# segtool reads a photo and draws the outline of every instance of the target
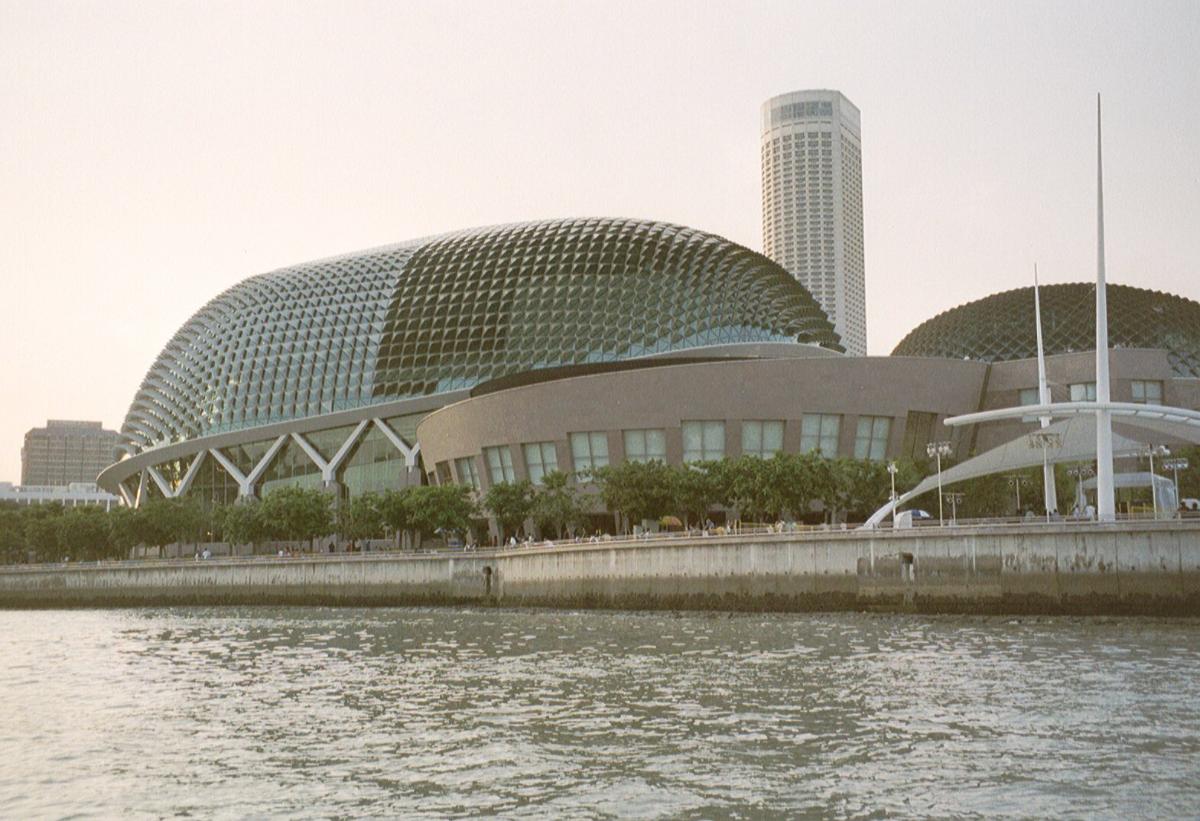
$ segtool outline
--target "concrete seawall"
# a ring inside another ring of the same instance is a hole
[[[361,555],[279,559],[152,562],[0,569],[0,607],[63,607],[210,604],[310,604],[357,605],[451,604],[751,610],[806,610],[867,609],[928,612],[1200,614],[1200,522],[1133,522],[1102,526],[1028,525],[993,528],[925,528],[907,531],[835,532],[665,539],[657,541],[586,544],[448,555]]]

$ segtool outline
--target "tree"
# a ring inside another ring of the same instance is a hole
[[[630,525],[652,518],[656,519],[670,510],[672,503],[672,471],[659,460],[647,462],[626,461],[618,465],[605,466],[594,471],[594,478],[600,488],[602,498],[609,511],[624,515]]]
[[[374,493],[366,493],[354,497],[339,510],[339,529],[344,537],[353,541],[378,537],[383,535],[385,524],[381,506],[381,497]]]
[[[568,475],[561,471],[555,470],[546,473],[543,477],[541,488],[533,498],[532,515],[539,530],[544,538],[548,531],[554,531],[561,540],[566,531],[575,529],[583,520],[586,513],[585,507],[577,490],[570,485]]]
[[[27,507],[23,512],[26,547],[33,555],[36,562],[56,562],[62,558],[62,552],[58,537],[57,519],[62,515],[63,509],[61,504],[52,504]]]
[[[140,538],[138,518],[139,514],[136,509],[127,507],[117,507],[108,514],[107,520],[109,544],[113,558],[128,558],[133,547],[140,542]]]
[[[133,520],[137,543],[158,547],[160,557],[166,545],[176,542],[196,541],[204,521],[203,513],[196,504],[179,499],[153,499],[137,509]]]
[[[377,505],[383,524],[395,533],[397,548],[401,547],[403,534],[412,528],[412,518],[408,501],[409,491],[413,488],[405,488],[399,491],[389,489],[379,496]]]
[[[259,542],[269,537],[258,503],[249,502],[247,503],[236,503],[220,509],[220,524],[225,538],[231,545],[248,544],[255,548]]]
[[[85,560],[96,560],[107,557],[111,554],[107,514],[98,507],[85,506],[72,508],[56,519],[58,542],[66,554]]]
[[[671,489],[672,502],[671,506],[676,513],[680,514],[686,526],[703,523],[710,509],[720,503],[722,492],[718,484],[717,473],[720,463],[710,462],[703,462],[676,466],[671,469],[672,484]]]
[[[330,495],[317,489],[288,486],[273,490],[259,503],[263,529],[270,539],[308,541],[311,548],[315,539],[328,535],[333,531],[332,501]]]
[[[471,529],[471,519],[477,510],[471,498],[471,488],[465,485],[450,484],[442,485],[416,486],[408,489],[406,504],[409,511],[411,528],[416,534],[416,545],[420,547],[423,535],[433,533],[469,533]]]
[[[532,514],[533,507],[532,486],[527,479],[515,482],[507,482],[492,485],[484,496],[483,505],[496,518],[502,544],[510,534],[515,536],[519,533],[525,522]]]
[[[25,521],[20,507],[15,503],[0,503],[0,563],[7,564],[24,563],[27,559],[27,551],[24,525]]]

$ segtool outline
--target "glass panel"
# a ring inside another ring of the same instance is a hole
[[[725,453],[725,422],[717,420],[705,420],[703,421],[686,421],[682,423],[684,451],[683,457],[685,462],[716,460],[723,458]]]
[[[485,459],[488,465],[490,479],[492,484],[497,484],[514,481],[515,477],[510,448],[506,446],[484,448]]]
[[[545,473],[557,470],[557,462],[556,447],[553,442],[543,442],[539,443],[531,443],[524,445],[525,456],[529,479],[535,485],[541,484]]]
[[[810,452],[818,449],[823,456],[832,458],[837,456],[838,450],[838,441],[840,434],[840,416],[835,414],[806,414],[802,417],[801,430],[801,452]]]

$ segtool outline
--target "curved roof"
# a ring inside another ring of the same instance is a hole
[[[565,219],[479,228],[290,267],[246,279],[206,304],[170,340],[149,371],[133,401],[121,432],[129,453],[212,434],[380,403],[462,389],[500,376],[539,368],[614,361],[707,345],[794,340],[842,351],[836,332],[811,295],[779,266],[762,255],[711,234],[667,223],[622,219]]]
[[[894,348],[892,355],[1004,361],[1036,357],[1036,338],[1033,287],[1002,292],[943,312],[915,328]],[[1107,297],[1110,346],[1115,347],[1165,349],[1174,371],[1181,376],[1200,377],[1200,303],[1176,295],[1128,286],[1107,284]],[[1095,349],[1095,283],[1072,283],[1041,286],[1040,295],[1045,353],[1049,355]]]

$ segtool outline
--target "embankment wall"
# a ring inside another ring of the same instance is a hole
[[[317,604],[340,605],[479,604],[534,606],[766,610],[867,609],[928,612],[1057,613],[1128,613],[1200,615],[1200,525],[1188,522],[1141,522],[1098,526],[1044,525],[997,528],[925,528],[906,531],[838,532],[663,539],[649,542],[593,543],[447,555],[356,554],[298,558],[217,559],[0,569],[0,607],[63,607],[216,604]]]

